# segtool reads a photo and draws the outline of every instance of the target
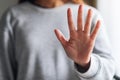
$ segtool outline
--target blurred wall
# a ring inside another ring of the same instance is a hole
[[[113,54],[115,58],[116,62],[117,70],[117,72],[120,76],[120,8],[119,10],[120,6],[120,0],[97,0],[97,7],[101,13],[104,19],[106,25],[109,38],[113,49]]]
[[[17,0],[0,0],[0,17],[3,13],[8,7],[17,3]]]

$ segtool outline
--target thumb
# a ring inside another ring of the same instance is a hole
[[[60,41],[63,46],[66,45],[67,41],[61,31],[57,29],[54,30],[54,31],[56,35],[58,40]]]

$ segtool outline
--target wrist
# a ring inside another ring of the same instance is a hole
[[[75,66],[78,71],[82,73],[86,72],[89,68],[90,67],[91,59],[87,64],[81,65],[77,63],[75,63]]]

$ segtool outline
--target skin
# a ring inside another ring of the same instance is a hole
[[[61,6],[65,3],[64,2],[63,0],[36,0],[35,3],[45,8],[52,8],[56,7]]]
[[[35,0],[35,3],[41,6],[41,7],[48,8],[52,8],[61,6],[70,1],[74,2],[75,3],[84,4],[84,1],[82,0]]]
[[[100,27],[100,21],[98,20],[93,31],[92,32],[91,34],[90,32],[91,26],[92,10],[90,9],[89,8],[88,13],[86,19],[85,26],[82,25],[84,25],[83,22],[82,18],[83,12],[83,6],[84,5],[80,5],[78,10],[77,25],[77,29],[76,29],[74,24],[73,21],[72,16],[72,12],[70,8],[68,8],[67,14],[68,20],[68,24],[70,36],[69,40],[67,40],[59,29],[55,29],[54,31],[55,31],[56,36],[62,45],[64,49],[66,52],[67,56],[71,59],[77,64],[81,66],[87,70],[89,68],[90,64],[91,55],[92,53],[96,38],[98,32]],[[36,2],[35,3],[45,8],[51,8],[60,6],[65,4],[66,3],[62,0],[36,0]],[[82,0],[80,0],[80,3],[83,4],[84,1]]]
[[[55,33],[58,39],[61,43],[65,50],[67,55],[69,55],[67,56],[73,60],[73,61],[81,66],[86,68],[87,66],[87,69],[90,65],[90,63],[91,53],[92,53],[96,38],[98,31],[100,27],[100,21],[98,20],[94,29],[92,32],[93,33],[90,33],[90,29],[92,14],[92,10],[90,9],[89,8],[86,20],[85,25],[84,27],[82,23],[83,22],[82,17],[83,9],[83,5],[80,5],[78,11],[77,27],[77,29],[75,29],[75,26],[73,22],[71,9],[69,8],[67,12],[68,21],[70,36],[69,40],[66,39],[60,30],[56,29],[55,28]]]

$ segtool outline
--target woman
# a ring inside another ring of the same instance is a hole
[[[22,3],[8,9],[3,16],[0,22],[0,80],[112,80],[115,73],[114,66],[114,61],[111,55],[111,52],[104,29],[105,27],[98,12],[93,8],[87,5],[84,5],[84,1],[82,0],[26,0],[21,0],[18,2]],[[62,47],[58,41],[58,40],[62,43]],[[55,35],[53,32],[54,28],[55,30]],[[68,8],[67,14],[66,16],[66,11]],[[78,5],[79,9],[77,11]],[[74,3],[79,3],[77,4],[73,4]],[[82,5],[79,6],[78,4]],[[78,17],[77,15],[78,12]]]

